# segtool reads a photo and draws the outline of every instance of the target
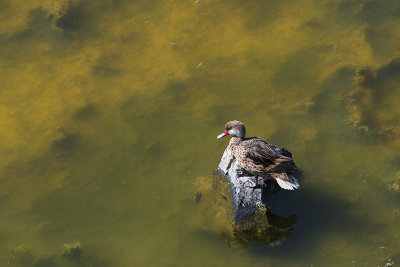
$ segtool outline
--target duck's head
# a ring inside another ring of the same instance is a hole
[[[217,136],[217,139],[220,139],[225,136],[229,134],[242,139],[245,137],[246,131],[244,124],[239,121],[235,120],[234,121],[230,121],[226,124],[225,129],[225,131],[221,134]]]

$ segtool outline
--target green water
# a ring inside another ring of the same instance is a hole
[[[397,0],[290,1],[262,0],[201,1],[55,0],[2,0],[0,4],[0,205],[0,266],[383,266],[391,260],[400,265],[400,118],[400,4]],[[303,172],[300,191],[278,193],[273,200],[273,212],[284,217],[296,213],[297,221],[289,237],[278,244],[250,244],[239,250],[229,248],[225,239],[226,222],[215,205],[205,213],[200,203],[223,205],[220,196],[210,194],[199,203],[195,202],[199,176],[211,179],[228,141],[215,139],[228,120],[244,121],[249,136],[258,136],[276,145],[288,147]],[[63,245],[79,242],[83,252],[76,258],[62,256]]]

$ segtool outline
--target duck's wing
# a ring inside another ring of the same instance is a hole
[[[253,161],[256,165],[260,165],[264,166],[264,171],[269,172],[273,172],[280,173],[295,170],[295,165],[292,159],[288,157],[282,155],[276,152],[273,147],[268,144],[261,139],[255,138],[247,141],[250,141],[246,148],[246,156]]]
[[[278,160],[283,157],[283,158],[287,158],[277,153],[274,149],[261,139],[257,138],[252,138],[254,139],[247,140],[245,145],[246,147],[246,154],[247,158],[253,160],[256,165],[262,165],[264,166],[275,165],[274,162]]]
[[[256,166],[262,166],[262,170],[259,171],[269,175],[276,180],[280,187],[289,190],[297,189],[300,186],[297,180],[292,174],[293,171],[298,171],[292,158],[284,156],[276,152],[273,147],[262,140],[263,139],[252,139],[250,144],[246,145],[246,153],[247,158],[253,161]]]

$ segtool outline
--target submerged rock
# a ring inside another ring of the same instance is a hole
[[[19,246],[11,249],[12,256],[8,261],[8,263],[16,262],[20,263],[24,265],[28,265],[32,263],[34,259],[34,258],[30,250],[25,249],[23,246]]]
[[[62,255],[65,259],[66,258],[77,260],[81,257],[82,252],[81,243],[79,242],[75,242],[70,244],[69,243],[65,243],[63,246]]]

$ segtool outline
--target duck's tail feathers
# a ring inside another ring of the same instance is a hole
[[[276,177],[276,180],[279,186],[284,189],[288,190],[292,190],[297,189],[301,186],[300,185],[297,179],[292,175],[291,174],[289,178],[288,175],[284,173],[279,175],[284,175],[286,179],[282,179],[278,177]]]

